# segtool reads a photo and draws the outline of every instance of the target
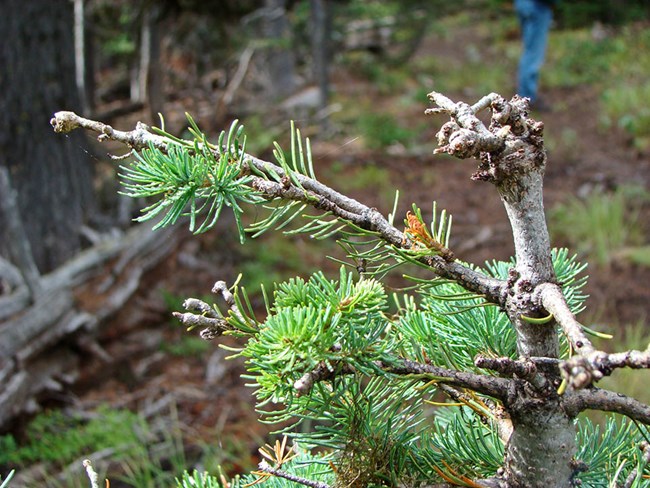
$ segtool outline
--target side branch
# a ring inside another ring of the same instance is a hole
[[[242,158],[244,170],[253,173],[250,167],[265,175],[278,175],[281,179],[280,183],[260,177],[252,177],[252,186],[268,199],[280,198],[305,202],[319,209],[327,210],[343,220],[351,222],[360,227],[377,233],[386,243],[399,248],[408,248],[408,240],[400,230],[395,227],[376,209],[368,207],[353,199],[341,194],[317,181],[304,175],[299,174],[287,175],[283,168],[245,153]],[[57,133],[67,133],[80,127],[100,134],[98,140],[112,140],[123,143],[133,150],[140,151],[152,145],[166,154],[168,145],[175,142],[162,136],[152,133],[146,125],[139,123],[134,131],[119,131],[106,124],[81,117],[72,112],[57,112],[50,122]],[[503,305],[505,298],[505,282],[485,275],[457,262],[445,260],[442,256],[433,255],[420,258],[439,276],[453,280],[466,289],[484,296],[486,300],[492,303]],[[292,183],[292,178],[297,179],[300,187]],[[468,106],[470,113],[472,108]]]
[[[377,367],[388,373],[401,376],[419,376],[428,381],[436,381],[440,383],[467,389],[504,401],[509,394],[512,384],[512,380],[490,376],[458,371],[421,363],[403,358],[396,363],[375,362]],[[341,375],[352,374],[356,371],[351,366],[344,364],[340,367],[329,365],[323,363],[305,374],[293,384],[299,395],[308,394],[317,382],[329,380]]]
[[[138,122],[135,130],[127,132],[113,129],[113,127],[107,124],[82,117],[73,112],[67,111],[56,112],[50,122],[55,132],[65,134],[77,129],[82,128],[99,134],[98,139],[100,142],[106,140],[112,140],[123,143],[132,149],[138,151],[147,148],[151,144],[161,151],[166,152],[169,141],[165,137],[154,134],[149,131],[149,127],[145,124]]]
[[[194,298],[189,298],[183,302],[183,307],[189,312],[183,313],[177,312],[173,312],[173,316],[180,320],[180,322],[190,330],[198,327],[202,328],[200,335],[204,340],[211,340],[216,338],[229,331],[235,330],[235,327],[219,314],[213,307],[201,300]],[[244,317],[237,306],[233,294],[229,291],[225,281],[217,281],[214,285],[211,291],[216,294],[220,294],[230,309],[233,315],[243,321]]]
[[[650,406],[626,395],[595,387],[581,390],[569,393],[563,401],[566,410],[574,416],[583,411],[588,409],[619,413],[644,424],[650,425]]]
[[[422,375],[428,377],[429,380],[437,380],[442,383],[464,388],[504,401],[506,401],[513,385],[513,380],[466,372],[457,371],[426,364],[419,363],[415,361],[404,359],[397,365],[387,365],[384,369],[388,372],[398,375]]]
[[[267,474],[286,479],[293,482],[312,488],[331,488],[328,484],[321,482],[306,479],[292,474],[277,468],[275,468],[270,465],[264,460],[259,463],[258,468],[261,473]]]
[[[568,339],[572,347],[578,354],[560,364],[561,371],[571,387],[575,389],[585,388],[604,377],[610,375],[615,369],[620,368],[646,369],[650,368],[650,348],[644,351],[632,350],[616,353],[608,353],[596,349],[586,335],[581,324],[577,320],[571,311],[558,285],[546,283],[537,287],[536,292],[540,305],[554,317]]]
[[[552,315],[566,336],[574,350],[580,354],[587,354],[595,351],[594,347],[584,332],[583,327],[577,320],[575,316],[571,311],[559,286],[551,283],[545,283],[538,286],[535,291],[537,295],[537,300],[543,307],[548,312]]]

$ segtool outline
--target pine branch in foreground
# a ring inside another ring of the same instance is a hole
[[[584,307],[584,266],[566,250],[551,250],[542,201],[542,184],[546,162],[542,123],[528,117],[528,100],[490,94],[471,106],[434,92],[428,95],[435,107],[426,112],[450,117],[437,134],[439,147],[435,152],[479,162],[472,179],[493,184],[508,213],[515,247],[514,260],[478,266],[457,261],[449,244],[451,221],[434,207],[434,222],[425,223],[417,206],[403,217],[403,231],[394,212],[387,216],[322,184],[317,178],[309,144],[293,126],[289,155],[276,145],[275,164],[245,153],[245,132],[236,123],[212,145],[190,117],[191,141],[140,124],[128,133],[66,111],[55,114],[52,124],[58,133],[83,128],[99,133],[99,138],[122,142],[136,155],[134,164],[121,168],[127,194],[157,198],[144,210],[143,221],[164,214],[159,225],[171,225],[187,214],[193,231],[209,231],[225,207],[234,212],[240,239],[274,230],[338,239],[346,254],[337,280],[318,273],[276,284],[273,295],[266,295],[265,318],[256,318],[244,289],[219,282],[213,291],[225,300],[228,310],[192,299],[186,302],[187,313],[177,315],[188,328],[199,327],[207,340],[226,333],[245,340],[235,354],[246,358],[247,378],[256,389],[257,407],[267,422],[284,422],[283,432],[308,451],[300,461],[276,453],[248,483],[318,486],[469,486],[502,487],[641,486],[649,472],[645,425],[650,424],[650,408],[636,400],[594,387],[596,382],[617,368],[649,368],[650,350],[606,353],[595,348],[587,336],[593,332],[575,319]],[[423,267],[431,277],[412,278],[413,288],[392,302],[381,280],[390,270]],[[602,430],[578,413],[590,409],[615,412],[631,419],[609,420]],[[251,205],[267,208],[268,216],[245,229],[241,217]],[[483,109],[491,113],[488,127],[476,115]],[[293,427],[306,421],[314,428],[304,432]],[[360,276],[350,271],[364,262]],[[317,446],[322,457],[307,454]],[[301,220],[299,228],[287,226]]]

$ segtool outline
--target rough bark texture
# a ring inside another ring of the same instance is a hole
[[[3,72],[0,78],[0,95],[2,99],[0,115],[0,164],[9,168],[18,197],[18,207],[40,272],[47,272],[76,253],[80,246],[79,229],[92,205],[92,171],[81,134],[72,134],[67,138],[58,137],[50,131],[43,116],[62,106],[79,107],[75,80],[73,26],[73,4],[68,0],[9,0],[3,3],[3,13],[0,17],[0,62]],[[0,233],[0,249],[7,249],[6,234]]]
[[[511,414],[513,421],[513,431],[508,446],[505,467],[509,488],[514,487],[528,488],[533,487],[570,487],[573,473],[571,462],[576,451],[575,440],[575,430],[572,424],[572,420],[559,408],[559,402],[553,402],[536,409],[527,409],[515,415]]]
[[[21,414],[37,412],[39,408],[39,400],[75,382],[82,375],[84,360],[89,354],[100,357],[107,367],[116,361],[101,348],[97,339],[108,320],[122,308],[138,289],[143,275],[175,249],[179,234],[169,229],[154,234],[146,224],[132,229],[123,236],[102,242],[78,254],[64,265],[41,278],[39,284],[42,291],[31,303],[31,295],[25,283],[18,283],[13,292],[0,298],[0,383],[3,387],[0,392],[0,429],[6,427],[13,418]]]
[[[544,311],[534,296],[536,287],[555,282],[548,231],[546,226],[542,195],[546,158],[543,146],[543,125],[529,118],[526,100],[516,97],[508,103],[497,95],[490,95],[472,106],[462,103],[455,104],[440,94],[434,92],[429,96],[440,108],[434,111],[449,113],[452,120],[443,126],[438,135],[441,147],[437,152],[447,152],[461,158],[475,157],[481,161],[473,179],[492,182],[498,191],[510,221],[515,246],[516,264],[510,272],[507,294],[503,305],[517,333],[517,344],[520,360],[535,357],[557,359],[559,354],[559,340],[555,323],[534,324],[525,319],[539,317]],[[503,478],[506,487],[570,487],[572,482],[573,471],[571,460],[576,451],[575,430],[572,417],[565,410],[557,393],[560,375],[557,363],[536,364],[535,379],[515,384],[515,393],[503,403],[512,422],[513,430],[507,444]],[[492,110],[492,120],[488,131],[474,114],[489,106]]]

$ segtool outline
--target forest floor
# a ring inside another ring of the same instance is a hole
[[[268,441],[269,427],[258,423],[253,407],[253,390],[243,385],[241,360],[223,362],[227,352],[210,343],[208,349],[186,339],[188,334],[174,324],[169,312],[187,296],[206,296],[217,279],[234,280],[241,265],[251,273],[264,273],[263,263],[255,265],[260,249],[246,254],[236,241],[233,231],[221,225],[217,231],[195,239],[190,234],[175,254],[150,275],[136,298],[117,317],[101,339],[109,354],[122,359],[115,368],[104,368],[99,362],[86,368],[86,379],[66,400],[84,411],[101,404],[140,410],[176,406],[180,429],[196,448],[198,439],[211,447],[211,462],[203,458],[203,465],[221,462],[232,472],[253,467],[257,447]],[[400,188],[402,214],[415,202],[427,213],[433,199],[454,216],[451,247],[463,261],[481,264],[491,259],[508,260],[513,251],[507,219],[496,192],[489,184],[469,180],[475,163],[431,156],[437,129],[445,120],[422,115],[427,102],[394,109],[397,98],[378,91],[370,82],[343,68],[333,77],[336,102],[345,105],[361,98],[369,100],[376,112],[385,108],[407,126],[429,124],[411,149],[397,145],[372,151],[363,145],[364,133],[333,131],[334,136],[325,141],[316,136],[313,141],[316,171],[326,182],[387,213],[392,207],[391,187]],[[588,85],[567,89],[547,89],[543,93],[553,108],[551,112],[532,115],[544,121],[547,140],[561,141],[571,137],[572,144],[557,144],[549,150],[545,189],[545,206],[550,209],[570,196],[632,184],[650,186],[650,156],[632,148],[626,135],[616,130],[604,131],[599,125],[599,93]],[[615,261],[607,267],[589,267],[589,320],[619,327],[650,318],[650,275],[646,267]],[[323,266],[333,272],[339,265],[321,259],[322,252],[343,254],[334,247],[324,250],[295,237],[289,242],[265,241],[284,256],[297,250],[298,259],[307,271]],[[474,34],[460,32],[456,36],[428,38],[416,56],[461,57],[459,36],[469,37],[479,46],[482,40]],[[481,95],[457,90],[447,94],[452,98],[473,102]],[[128,129],[132,118],[112,122],[115,127]],[[639,221],[647,227],[650,211],[646,206]],[[171,109],[177,106],[181,114],[183,99],[169,104]],[[355,185],[349,182],[364,176],[368,182]],[[205,98],[205,111],[211,101]],[[278,268],[288,264],[276,261]]]

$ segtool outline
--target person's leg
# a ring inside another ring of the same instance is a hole
[[[518,85],[518,94],[536,101],[537,95],[539,72],[544,60],[549,29],[552,19],[552,12],[550,8],[533,1],[519,1],[516,5],[522,32],[523,49],[519,64]]]

